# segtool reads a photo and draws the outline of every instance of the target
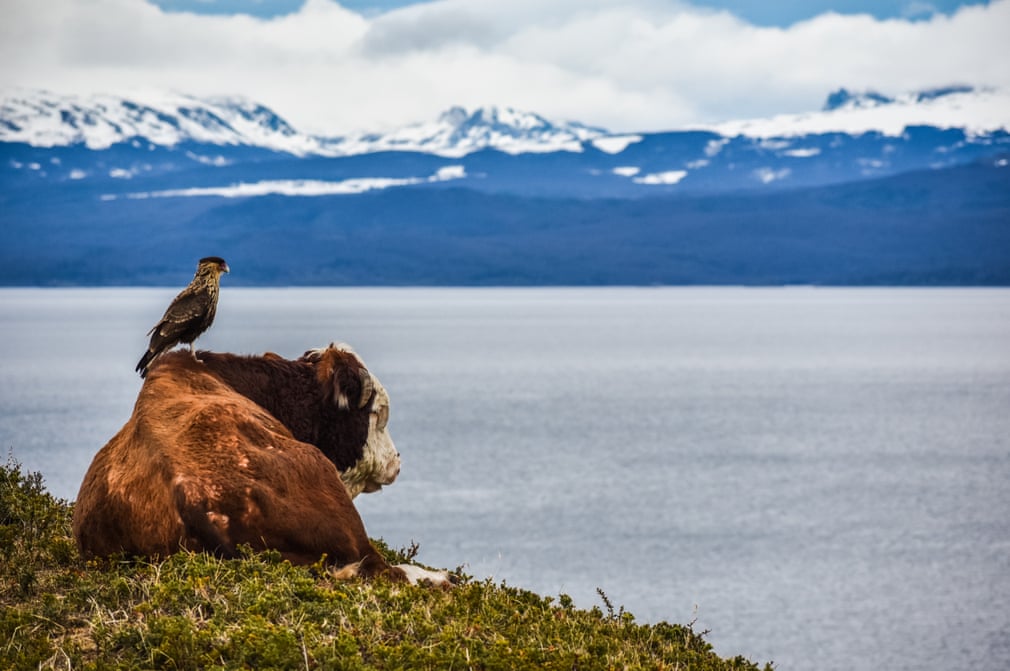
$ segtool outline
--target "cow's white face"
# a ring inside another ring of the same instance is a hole
[[[390,484],[396,479],[400,470],[400,458],[388,431],[389,409],[389,395],[376,377],[371,375],[375,393],[370,412],[368,438],[363,450],[362,458],[353,466],[340,475],[352,498],[363,492],[367,493],[378,491],[382,486]]]

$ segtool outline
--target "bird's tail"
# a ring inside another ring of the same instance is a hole
[[[142,378],[146,378],[148,367],[151,362],[155,357],[155,353],[151,350],[147,350],[138,363],[135,369],[139,373]]]

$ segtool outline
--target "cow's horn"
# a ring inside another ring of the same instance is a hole
[[[359,371],[362,387],[361,397],[359,403],[359,408],[364,408],[370,401],[374,393],[374,386],[370,372],[364,368],[360,368]]]

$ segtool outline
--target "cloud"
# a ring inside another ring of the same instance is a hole
[[[437,0],[366,18],[330,0],[307,0],[298,12],[271,19],[167,13],[142,0],[46,0],[5,0],[0,17],[0,86],[39,87],[74,93],[123,92],[138,88],[165,88],[198,95],[240,94],[264,102],[302,130],[335,133],[364,128],[381,128],[432,118],[451,105],[498,104],[533,110],[552,118],[577,120],[619,131],[667,129],[689,124],[817,109],[833,88],[876,89],[891,93],[955,83],[1010,87],[1010,43],[1003,28],[1010,24],[1010,0],[963,8],[951,16],[933,13],[926,20],[878,20],[866,15],[825,14],[786,28],[757,27],[730,14],[671,0],[515,0],[495,4],[478,0]],[[921,17],[926,3],[911,2],[909,9]]]

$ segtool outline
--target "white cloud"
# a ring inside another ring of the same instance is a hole
[[[573,119],[622,131],[668,129],[688,124],[806,111],[819,107],[828,92],[838,87],[879,89],[891,93],[955,83],[1010,87],[1009,0],[963,8],[951,16],[933,14],[926,20],[876,20],[869,16],[826,14],[784,29],[757,27],[724,12],[709,11],[671,0],[579,0],[487,2],[480,0],[437,0],[366,18],[329,0],[307,0],[297,13],[273,19],[167,13],[141,0],[4,0],[0,19],[0,86],[40,87],[73,93],[122,92],[138,88],[165,88],[198,95],[239,94],[266,103],[302,130],[331,133],[392,126],[430,118],[451,105],[498,104],[530,109],[552,118]],[[919,17],[930,8],[912,1],[907,7]]]

